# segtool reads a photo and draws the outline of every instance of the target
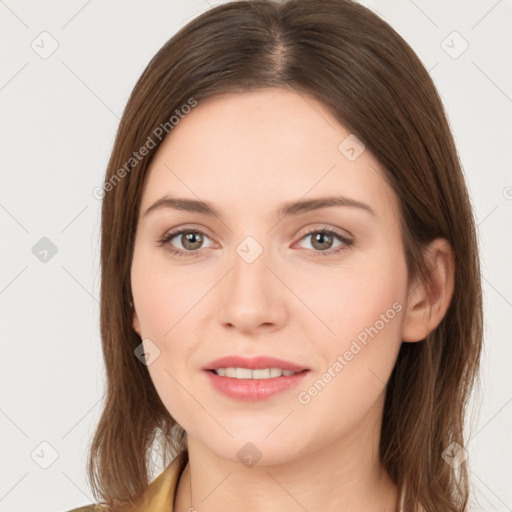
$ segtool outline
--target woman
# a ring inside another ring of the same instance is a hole
[[[429,74],[403,38],[369,10],[348,0],[294,0],[278,3],[263,1],[230,2],[210,9],[186,25],[154,56],[135,87],[121,121],[103,187],[101,329],[107,376],[107,400],[90,450],[89,477],[99,505],[76,510],[227,511],[231,510],[466,511],[469,493],[463,431],[465,408],[478,371],[482,337],[481,287],[474,219],[458,157],[442,105]],[[148,486],[154,453],[161,456],[166,469]]]

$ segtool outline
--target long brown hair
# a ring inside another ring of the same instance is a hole
[[[429,73],[409,45],[386,23],[368,9],[350,0],[292,0],[288,1],[250,0],[221,4],[196,17],[171,38],[150,61],[133,90],[120,123],[105,178],[101,230],[101,333],[106,371],[106,401],[89,452],[88,475],[95,497],[109,505],[134,503],[146,490],[150,479],[151,458],[156,445],[165,465],[178,454],[186,454],[186,434],[161,403],[146,367],[133,354],[142,339],[133,331],[130,273],[141,193],[151,160],[163,139],[157,133],[171,134],[189,106],[216,95],[278,86],[313,97],[327,106],[336,118],[362,141],[385,169],[385,176],[399,199],[403,240],[410,277],[419,276],[429,283],[423,250],[436,236],[448,239],[455,255],[455,289],[448,311],[438,327],[419,343],[403,343],[388,384],[380,440],[380,459],[400,489],[405,488],[404,511],[409,512],[421,505],[427,512],[466,511],[469,497],[469,473],[466,462],[458,467],[445,461],[444,452],[452,442],[464,450],[463,428],[470,395],[477,382],[482,338],[482,305],[479,260],[474,218],[464,179],[444,109]],[[141,158],[141,147],[148,153]]]

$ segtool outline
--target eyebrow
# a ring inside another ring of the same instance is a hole
[[[348,207],[357,208],[367,212],[376,218],[376,212],[369,205],[351,198],[339,195],[292,201],[283,203],[277,211],[277,215],[281,218],[285,217],[296,216],[323,208],[334,207]],[[171,209],[198,213],[219,218],[223,218],[222,213],[210,203],[204,201],[184,198],[173,198],[168,196],[164,196],[155,202],[145,211],[144,216],[147,216],[150,212],[163,209]]]

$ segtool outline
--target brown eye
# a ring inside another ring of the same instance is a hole
[[[185,232],[181,234],[180,239],[182,246],[186,249],[191,251],[196,250],[200,248],[203,241],[203,237],[201,233],[195,231],[191,232]]]
[[[324,232],[320,232],[312,234],[312,244],[316,249],[321,250],[325,250],[330,249],[333,243],[334,238],[332,234]]]
[[[350,247],[355,242],[333,229],[329,228],[325,228],[321,229],[317,229],[308,233],[300,239],[303,240],[310,238],[311,242],[313,256],[332,256],[337,254],[350,248]],[[338,240],[338,245],[333,247],[334,240]]]
[[[166,246],[171,253],[181,256],[192,256],[199,253],[206,238],[209,239],[209,237],[199,230],[195,229],[181,229],[179,230],[175,230],[168,233],[156,243],[159,246]]]

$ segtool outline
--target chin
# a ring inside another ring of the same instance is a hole
[[[247,435],[239,434],[233,439],[228,440],[224,439],[220,442],[215,444],[215,439],[210,438],[204,443],[208,449],[214,453],[220,458],[251,468],[255,465],[262,466],[272,466],[287,463],[298,457],[302,451],[298,443],[299,439],[292,438],[285,435],[280,436],[276,434],[273,440],[269,438],[265,439],[266,434],[261,436],[256,435],[249,430]]]

